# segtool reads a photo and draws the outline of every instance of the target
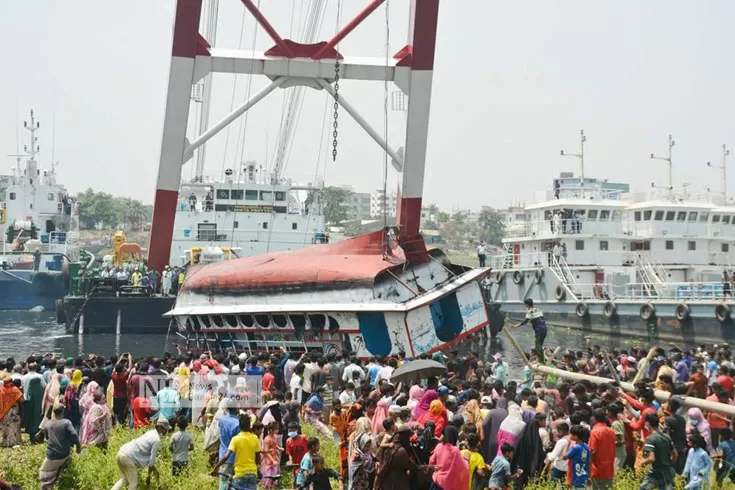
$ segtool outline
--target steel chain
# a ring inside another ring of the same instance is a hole
[[[335,60],[335,72],[334,95],[334,102],[333,109],[334,107],[333,118],[333,149],[332,151],[333,161],[336,161],[337,153],[338,139],[338,120],[339,112],[338,114],[339,102],[339,82],[340,62],[338,56]]]

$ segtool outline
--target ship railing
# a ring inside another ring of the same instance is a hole
[[[635,283],[627,283],[623,285],[615,285],[608,283],[576,283],[576,288],[578,300],[625,300],[640,301],[660,299],[684,302],[700,300],[720,300],[733,298],[729,293],[725,295],[725,288],[721,282],[669,282],[656,287],[655,294],[651,294],[649,284],[639,282]]]

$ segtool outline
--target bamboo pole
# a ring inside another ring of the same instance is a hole
[[[649,364],[651,359],[658,347],[654,346],[650,348],[650,349],[646,358],[642,359],[638,366],[638,371],[632,382],[634,386],[643,376],[643,372],[647,369],[647,365]]]
[[[525,365],[532,369],[535,368],[534,367],[526,356],[525,354],[514,338],[510,333],[507,326],[504,326],[503,329],[507,337],[521,358]]]
[[[609,368],[615,384],[616,386],[620,386],[621,381],[618,376],[616,368],[612,362],[606,350],[602,350],[602,354],[605,361]]]

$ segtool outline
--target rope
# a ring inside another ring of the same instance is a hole
[[[383,155],[383,220],[384,229],[387,228],[387,190],[388,168],[388,153],[384,150]],[[390,2],[387,0],[385,8],[385,29],[386,33],[385,42],[385,66],[389,66],[390,23],[389,25],[389,12]],[[384,99],[383,103],[384,129],[384,139],[388,147],[388,78],[384,79]],[[384,257],[387,257],[389,247],[387,236],[384,235]]]

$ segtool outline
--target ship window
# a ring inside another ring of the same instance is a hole
[[[650,210],[645,210],[643,213],[643,217],[644,221],[650,221],[652,216],[652,211]]]
[[[584,250],[584,240],[575,240],[575,250]]]
[[[275,200],[278,201],[285,201],[286,199],[286,197],[285,192],[281,191],[276,191],[275,194]]]
[[[607,251],[609,250],[609,246],[608,241],[604,240],[599,241],[599,245],[600,251]]]
[[[640,211],[636,211],[634,214],[634,218],[636,222],[641,221],[641,213]]]
[[[650,249],[650,241],[644,241],[643,244],[643,250],[645,251],[649,251]]]
[[[210,328],[211,326],[210,320],[208,315],[201,315],[197,317],[203,329],[204,328]]]
[[[272,201],[273,199],[273,192],[271,191],[260,191],[260,200],[265,201]]]
[[[316,334],[320,333],[324,329],[326,322],[325,316],[322,314],[311,314],[313,315],[308,315],[311,326],[312,332]]]
[[[239,228],[239,223],[238,221],[234,221],[233,224],[233,228]]]
[[[16,198],[16,193],[14,192],[10,192],[9,195],[9,199],[11,200],[15,200]]]
[[[245,190],[245,200],[253,201],[257,201],[258,199],[258,191],[256,190]]]
[[[197,231],[197,240],[202,241],[212,241],[216,240],[217,228],[217,223],[199,223]]]
[[[729,244],[727,243],[722,243],[721,246],[721,251],[725,253],[728,253],[729,251]]]
[[[226,326],[233,327],[237,327],[238,325],[237,317],[234,315],[226,315],[223,317],[226,324]]]
[[[664,216],[664,211],[660,210],[657,210],[655,213],[654,219],[657,221],[662,221]]]
[[[272,320],[276,327],[281,328],[286,328],[288,325],[287,319],[285,315],[272,315]]]
[[[263,222],[262,224],[262,228],[264,229],[268,229],[268,222]]]
[[[211,315],[211,320],[214,326],[219,328],[223,328],[223,324],[222,317],[219,315]]]
[[[298,224],[296,223],[292,223],[292,230],[297,230],[298,228]]]
[[[254,325],[254,321],[252,315],[240,315],[240,321],[244,327],[249,328],[253,327]]]
[[[244,191],[241,189],[232,189],[230,198],[233,200],[241,200],[243,199]]]
[[[294,336],[296,340],[301,340],[303,339],[306,323],[306,317],[300,313],[295,315],[290,315],[289,317],[292,324],[294,328]]]
[[[217,189],[216,192],[216,197],[219,201],[219,199],[226,200],[230,198],[230,193],[229,189]]]
[[[47,197],[49,201],[53,201],[54,199],[54,195],[53,193],[49,193],[48,192]]]
[[[595,220],[597,219],[598,211],[596,210],[589,210],[588,214],[587,215],[587,220]]]
[[[339,332],[340,326],[336,319],[335,320],[332,316],[328,316],[328,325],[329,323],[328,330],[330,334],[333,334]]]
[[[720,221],[721,215],[713,215],[712,222],[713,223],[719,223]]]
[[[686,220],[686,215],[688,214],[684,211],[679,211],[676,220],[682,222]]]
[[[695,222],[697,219],[698,213],[696,212],[690,212],[689,214],[688,221],[693,222]]]
[[[666,240],[665,243],[665,249],[668,250],[674,250],[674,241],[672,240]]]
[[[723,215],[722,218],[722,223],[726,225],[729,224],[730,224],[730,215]]]
[[[258,325],[264,328],[269,328],[270,324],[270,321],[268,315],[255,315],[255,319]]]
[[[696,249],[696,241],[688,241],[688,250],[691,251],[695,251]]]
[[[605,221],[609,220],[610,216],[610,211],[608,210],[601,210],[599,219],[602,221],[604,220]]]
[[[617,210],[613,211],[613,220],[616,221],[620,221],[622,216],[621,211]]]
[[[667,211],[666,214],[666,221],[673,221],[675,217],[675,211]]]

